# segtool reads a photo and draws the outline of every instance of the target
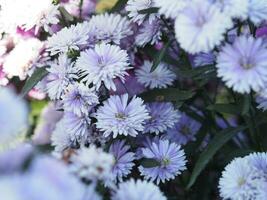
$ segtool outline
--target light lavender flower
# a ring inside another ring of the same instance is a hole
[[[159,13],[164,15],[168,18],[172,18],[175,19],[179,14],[180,13],[184,10],[190,1],[191,0],[163,0],[165,1],[159,0],[154,0],[155,2],[155,6],[158,7],[159,7]]]
[[[113,155],[115,159],[115,163],[113,167],[112,168],[112,172],[115,182],[117,179],[121,182],[123,177],[125,177],[129,174],[130,174],[132,167],[133,169],[134,164],[133,162],[135,158],[135,154],[133,152],[129,152],[129,151],[131,147],[128,145],[126,145],[124,140],[120,140],[113,142],[109,149],[109,153]]]
[[[225,45],[220,52],[217,57],[217,69],[218,77],[221,77],[228,87],[239,93],[250,93],[251,90],[258,92],[265,87],[265,83],[267,80],[267,56],[266,45],[261,38],[255,39],[253,37],[239,36],[232,45],[228,44]]]
[[[89,49],[81,53],[81,54],[76,63],[76,67],[80,72],[80,77],[83,77],[82,81],[86,83],[87,86],[93,83],[97,91],[100,87],[102,82],[103,82],[107,89],[111,89],[115,91],[116,89],[113,78],[118,78],[124,81],[124,76],[129,74],[125,71],[132,68],[129,65],[129,60],[127,52],[119,47],[115,45],[101,43],[101,44],[95,46],[95,49]]]
[[[159,163],[158,166],[154,167],[148,168],[141,166],[139,166],[139,170],[144,177],[148,180],[154,181],[158,184],[161,182],[165,183],[166,179],[168,181],[171,179],[173,179],[183,171],[186,169],[186,159],[184,154],[184,150],[182,150],[180,146],[179,146],[175,143],[171,143],[167,140],[160,140],[156,143],[157,142],[152,142],[151,145],[145,148],[142,148],[142,153],[144,158],[151,159],[153,159]]]
[[[89,126],[91,122],[91,119],[87,116],[85,115],[79,116],[71,112],[65,112],[63,117],[63,121],[65,128],[66,134],[70,134],[71,140],[73,141],[77,140],[79,141],[87,137],[90,133]]]
[[[70,134],[67,131],[66,133],[66,129],[65,124],[63,120],[60,120],[56,125],[55,129],[52,133],[51,138],[51,144],[54,148],[54,155],[58,156],[60,157],[62,152],[67,149],[71,147],[72,147],[73,141]]]
[[[136,181],[132,179],[128,180],[130,181],[123,182],[119,184],[119,187],[115,193],[112,197],[112,200],[123,200],[127,199],[132,200],[141,200],[139,199],[146,200],[167,200],[167,199],[156,185],[150,182],[139,180]]]
[[[118,14],[110,14],[106,13],[104,14],[96,15],[92,17],[89,21],[89,23],[90,29],[94,30],[94,36],[97,41],[108,43],[113,43],[117,45],[121,45],[121,40],[133,34],[133,32],[130,21],[125,17],[122,16]]]
[[[201,126],[201,124],[188,116],[184,113],[182,113],[182,115],[178,123],[176,123],[174,127],[170,129],[169,128],[163,136],[164,138],[176,143],[180,145],[186,145],[188,142],[197,140],[196,139],[195,136]]]
[[[247,156],[244,157],[244,159],[247,159],[250,165],[251,165],[257,169],[261,171],[265,174],[266,181],[267,183],[267,153],[265,152],[255,152],[257,153],[252,153]]]
[[[189,4],[184,10],[184,11],[177,16],[175,23],[175,28],[176,38],[182,48],[188,52],[192,54],[203,52],[208,52],[212,50],[216,45],[219,45],[224,38],[224,34],[228,29],[232,27],[232,21],[230,17],[226,14],[221,12],[217,7],[206,0],[192,0]]]
[[[8,88],[0,87],[0,111],[1,109],[0,116],[0,139],[1,137],[0,144],[0,152],[4,149],[9,148],[14,145],[15,145],[22,140],[23,140],[27,131],[29,123],[28,120],[28,109],[25,101],[17,96],[14,91]]]
[[[87,115],[92,108],[99,103],[97,94],[96,93],[93,88],[86,87],[84,84],[79,83],[75,83],[68,86],[65,93],[62,98],[64,111],[72,112],[78,116]]]
[[[72,81],[73,79],[78,78],[73,67],[73,63],[72,62],[65,54],[61,54],[56,61],[50,63],[50,68],[46,68],[49,73],[45,79],[46,83],[46,90],[51,100],[60,99],[61,95],[65,92],[64,91],[67,87]]]
[[[248,0],[248,15],[250,20],[257,25],[258,25],[264,21],[265,20],[267,20],[267,0]]]
[[[65,200],[63,199],[81,200],[85,194],[85,187],[76,177],[71,174],[65,164],[51,157],[45,156],[40,156],[37,158],[33,159],[30,166],[26,172],[20,174],[16,173],[10,176],[1,176],[0,181],[0,185],[1,199],[10,200],[31,200],[35,199],[44,200]]]
[[[233,18],[239,18],[244,20],[247,19],[248,15],[248,4],[249,6],[248,0],[222,0],[224,1],[218,0],[208,0],[211,2],[217,7],[218,7],[220,11],[224,13]]]
[[[137,79],[137,81],[150,89],[161,88],[165,88],[168,86],[172,85],[176,78],[176,76],[174,72],[170,70],[168,65],[164,63],[160,63],[155,70],[151,72],[152,67],[153,63],[149,61],[145,61],[143,65],[138,69],[137,68],[135,72]]]
[[[129,135],[134,137],[138,135],[138,131],[144,131],[144,126],[145,120],[150,118],[147,110],[142,99],[134,96],[130,101],[128,97],[128,93],[120,96],[111,96],[108,100],[103,103],[104,105],[97,110],[96,117],[97,121],[96,126],[99,130],[104,132],[104,136],[108,137],[109,135],[113,134],[113,138],[115,138],[119,135],[125,135],[125,136]]]
[[[135,42],[137,46],[139,46],[143,47],[147,44],[149,43],[149,44],[153,45],[158,42],[160,41],[162,34],[162,27],[159,19],[155,18],[154,20],[150,22],[147,19],[139,28],[137,34],[135,38]]]
[[[52,56],[53,55],[60,53],[66,53],[70,50],[80,50],[88,46],[92,45],[90,39],[92,37],[94,37],[94,29],[87,23],[89,22],[85,22],[75,25],[71,25],[70,27],[66,27],[49,37],[47,41],[47,51],[50,51]]]
[[[77,174],[82,178],[85,178],[92,181],[101,180],[105,181],[110,179],[112,174],[111,173],[112,167],[114,164],[114,157],[110,154],[104,152],[101,148],[97,148],[93,145],[92,144],[89,148],[83,147],[78,150],[77,153],[72,155],[71,158],[72,163],[70,167],[71,171]]]
[[[259,198],[265,190],[264,186],[266,185],[266,180],[263,172],[250,164],[247,158],[235,158],[231,163],[227,165],[222,173],[222,177],[220,179],[219,183],[220,195],[223,199],[240,200],[261,199]]]
[[[143,23],[147,16],[146,14],[140,14],[139,11],[151,8],[155,6],[154,1],[155,0],[128,0],[128,1],[125,8],[128,13],[129,13],[128,15],[131,19],[132,21],[138,23],[136,24],[140,25]],[[149,14],[148,19],[150,23],[157,17],[157,14],[152,13],[154,14]]]
[[[159,102],[153,102],[155,103],[150,103],[146,104],[149,114],[151,117],[150,119],[146,121],[144,133],[154,133],[158,134],[165,131],[169,128],[172,128],[179,120],[181,116],[180,112],[177,110],[173,108],[175,107],[171,104],[173,103]]]

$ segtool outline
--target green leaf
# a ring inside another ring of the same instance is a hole
[[[27,95],[30,90],[40,81],[48,74],[48,71],[44,68],[46,67],[41,67],[43,68],[37,68],[32,75],[26,82],[23,88],[22,89],[21,96],[23,96]]]
[[[209,74],[214,74],[216,71],[216,67],[215,69],[214,65],[206,65],[208,66],[197,67],[199,68],[187,69],[181,69],[179,72],[180,75],[186,78],[202,79],[203,77],[207,77],[211,75]]]
[[[160,166],[161,165],[160,162],[154,159],[144,158],[146,159],[142,159],[141,161],[141,165],[146,168],[150,168]]]
[[[65,19],[66,20],[71,22],[75,19],[74,18],[64,7],[59,7],[59,10],[62,15]]]
[[[170,39],[161,50],[157,53],[153,62],[153,64],[151,68],[151,72],[155,70],[162,60],[165,55],[167,50],[169,47],[171,43]]]
[[[244,96],[241,103],[242,105],[242,110],[241,108],[242,112],[241,111],[242,115],[244,115],[248,114],[250,107],[251,100],[250,95],[244,95]]]
[[[176,101],[174,102],[180,101],[184,101],[194,96],[194,92],[190,91],[186,91],[180,90],[176,88],[170,88],[166,89],[156,89],[145,92],[139,95],[142,99],[148,102],[159,101],[165,101],[169,102],[170,101]]]
[[[117,12],[123,9],[126,4],[128,0],[118,0],[117,2],[110,11],[110,12],[114,13],[112,12]]]
[[[211,140],[206,148],[200,155],[193,170],[190,180],[187,186],[187,189],[189,189],[195,182],[200,173],[202,172],[209,162],[221,147],[225,144],[233,137],[239,132],[242,131],[247,128],[244,126],[239,126],[241,127],[233,128],[228,128],[216,134],[215,137]]]
[[[211,105],[207,107],[207,109],[216,111],[221,113],[234,114],[240,114],[240,107],[238,105],[232,104],[213,104],[215,105]]]
[[[144,9],[137,12],[140,14],[150,14],[157,13],[159,9],[160,8],[154,7],[150,7],[152,8]]]

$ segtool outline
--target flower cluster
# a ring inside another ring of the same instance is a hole
[[[267,200],[267,148],[266,139],[267,81],[267,0],[118,0],[112,8],[100,10],[111,2],[93,0],[44,0],[40,1],[28,0],[0,0],[0,195],[0,199],[28,200],[43,199],[99,200],[103,199],[122,200],[129,199],[133,200],[200,199],[217,199],[219,194],[222,199],[243,200]],[[225,168],[219,181],[219,187],[214,187],[223,166]],[[30,103],[28,108],[25,103],[26,99]],[[232,159],[242,155],[246,157]],[[246,156],[251,151],[256,152]],[[14,156],[14,160],[7,159]]]

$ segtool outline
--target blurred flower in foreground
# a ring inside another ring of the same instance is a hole
[[[132,200],[141,200],[139,199],[146,200],[167,200],[167,199],[156,185],[151,182],[150,182],[139,180],[136,181],[132,179],[128,181],[120,184],[118,189],[112,199],[113,200],[123,200],[127,199]]]
[[[53,131],[55,130],[56,124],[62,117],[63,116],[63,112],[57,110],[54,103],[50,103],[42,110],[40,122],[38,123],[36,128],[34,131],[34,135],[32,139],[35,144],[46,144],[50,143],[50,138]]]
[[[11,89],[0,87],[0,111],[1,109],[0,116],[0,138],[1,136],[0,145],[0,150],[13,145],[23,138],[26,132],[28,125],[28,109],[25,102],[17,96],[16,95]]]
[[[39,158],[34,159],[30,167],[25,173],[21,174],[16,174],[12,176],[4,176],[0,177],[0,199],[11,200],[52,200],[63,200],[68,199],[75,200],[79,200],[83,199],[84,195],[95,197],[99,196],[91,188],[87,189],[77,178],[69,173],[68,168],[62,163],[50,157],[46,156],[39,156]]]

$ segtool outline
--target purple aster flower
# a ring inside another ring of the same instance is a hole
[[[197,54],[194,58],[193,63],[194,61],[194,66],[197,67],[201,66],[210,65],[214,63],[215,61],[215,56],[211,53],[201,53]]]
[[[103,82],[107,89],[111,89],[115,91],[116,87],[114,83],[114,78],[120,78],[123,82],[124,76],[129,74],[125,71],[132,68],[129,65],[129,58],[127,52],[119,47],[115,45],[101,43],[101,44],[95,46],[95,49],[89,49],[81,53],[81,54],[76,63],[76,67],[80,72],[80,77],[82,77],[82,81],[86,83],[86,85],[94,84],[97,91],[100,87],[102,82]]]
[[[65,125],[66,134],[70,134],[71,139],[74,140],[80,140],[83,138],[88,136],[89,132],[89,126],[91,122],[90,118],[86,116],[78,116],[71,112],[65,112],[63,117],[64,127]]]
[[[261,38],[256,39],[252,37],[240,36],[235,41],[232,45],[228,44],[225,45],[220,52],[217,57],[217,69],[218,77],[221,77],[223,81],[225,81],[226,85],[231,88],[235,91],[241,93],[249,93],[253,90],[258,92],[265,87],[265,83],[267,80],[267,56],[266,45]]]
[[[131,179],[128,181],[120,183],[118,188],[115,193],[112,197],[112,200],[123,200],[127,199],[132,200],[167,200],[167,199],[156,185],[151,182],[144,181],[140,180],[135,181],[132,179]]]
[[[195,136],[199,129],[200,129],[201,125],[200,123],[194,120],[188,116],[184,113],[183,112],[181,118],[178,123],[176,123],[174,127],[170,129],[167,130],[166,134],[163,135],[163,137],[167,139],[180,145],[186,145],[188,142],[197,140],[196,139]]]
[[[68,60],[67,55],[63,54],[59,56],[57,61],[50,64],[50,68],[46,69],[49,73],[46,78],[46,88],[48,95],[52,100],[59,99],[63,93],[66,88],[74,78],[78,78],[74,73],[76,72],[75,71],[73,67],[73,64],[69,58]]]
[[[168,65],[164,63],[160,63],[154,71],[151,71],[153,63],[149,61],[145,61],[143,65],[138,69],[137,68],[135,73],[137,78],[137,81],[150,89],[161,88],[168,88],[166,87],[172,85],[176,78],[176,74],[172,71]]]
[[[144,86],[140,83],[138,82],[136,77],[133,73],[129,73],[129,76],[126,77],[124,83],[118,79],[116,79],[114,80],[116,87],[116,91],[110,91],[111,94],[117,95],[121,95],[125,93],[128,93],[130,97],[131,96],[137,95],[145,91],[146,90]]]
[[[88,113],[95,105],[99,103],[97,95],[93,89],[91,89],[80,83],[70,85],[66,90],[66,93],[62,96],[63,101],[63,105],[64,111],[74,112],[73,113],[79,116],[82,116],[83,114],[88,115]]]
[[[144,166],[139,166],[139,169],[141,173],[147,180],[156,181],[157,185],[161,182],[165,183],[166,179],[168,181],[171,179],[173,179],[183,171],[186,169],[186,159],[184,154],[184,150],[182,150],[180,146],[179,146],[175,143],[171,143],[167,140],[160,140],[156,143],[157,142],[152,142],[152,143],[149,147],[143,148],[142,149],[142,153],[144,158],[151,159],[153,159],[159,163],[159,165],[155,167],[148,168],[142,167]]]
[[[134,165],[133,160],[135,159],[135,155],[133,152],[129,152],[130,148],[131,148],[129,145],[125,145],[125,141],[116,141],[110,146],[109,151],[109,153],[113,155],[115,159],[115,163],[112,169],[112,174],[113,172],[114,179],[118,179],[121,183],[123,177],[126,177],[129,173],[130,175],[131,169],[132,169]]]
[[[106,101],[105,101],[103,106],[99,108],[96,114],[96,120],[97,118],[96,126],[100,131],[104,131],[104,136],[108,137],[111,134],[113,134],[113,138],[115,138],[119,135],[125,135],[125,136],[129,135],[135,137],[138,133],[138,131],[144,131],[144,126],[145,120],[150,118],[147,110],[142,99],[134,96],[130,101],[128,97],[128,93],[120,96],[112,96]]]
[[[151,117],[150,119],[146,121],[144,133],[154,133],[158,134],[165,131],[169,128],[172,128],[179,120],[181,116],[180,112],[178,110],[174,109],[174,107],[172,103],[160,102],[152,102],[154,103],[150,103],[146,104],[148,110]]]

